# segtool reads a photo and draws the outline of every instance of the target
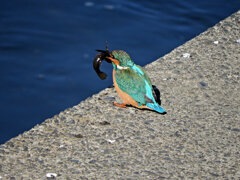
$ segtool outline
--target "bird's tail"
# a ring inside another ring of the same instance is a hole
[[[166,112],[161,106],[156,103],[147,103],[146,106],[152,109],[153,110],[154,110],[162,114],[165,114]]]

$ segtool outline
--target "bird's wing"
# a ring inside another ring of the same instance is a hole
[[[148,75],[144,69],[140,66],[139,65],[135,65],[134,70],[143,76],[146,81],[151,88],[152,93],[153,97],[157,103],[158,101],[159,105],[161,103],[160,101],[160,92],[156,87],[156,86],[153,86],[151,81]],[[159,95],[157,95],[154,89],[154,87],[158,90],[156,90],[159,94]],[[147,98],[151,99],[150,97]]]
[[[144,69],[140,66],[138,65],[134,65],[137,72],[138,71],[141,75],[142,73],[142,75],[150,86],[152,86],[151,80],[150,79],[148,75]]]
[[[115,75],[115,79],[117,84],[120,89],[128,94],[136,101],[142,104],[145,104],[146,102],[146,91],[145,82],[142,76],[135,72],[134,70],[130,69],[123,69],[125,70],[120,70],[116,71]]]

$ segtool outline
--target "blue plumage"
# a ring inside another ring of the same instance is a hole
[[[156,103],[147,103],[146,106],[158,112],[164,114],[162,113],[166,113],[166,112],[161,106]]]

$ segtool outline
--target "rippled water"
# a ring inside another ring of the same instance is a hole
[[[73,0],[69,1],[57,0],[14,0],[10,1],[0,1],[0,110],[1,114],[0,123],[0,144],[37,124],[67,108],[77,104],[86,98],[112,84],[111,73],[112,67],[108,64],[103,64],[103,69],[108,72],[109,78],[102,82],[94,72],[92,66],[92,60],[96,54],[95,49],[105,49],[105,41],[108,41],[110,50],[117,49],[123,49],[130,53],[133,59],[137,64],[144,65],[153,61],[192,38],[240,8],[240,0],[202,0],[198,2],[194,0],[144,1],[123,0],[95,1],[85,1]]]

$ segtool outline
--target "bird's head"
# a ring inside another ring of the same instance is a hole
[[[126,69],[131,67],[135,64],[134,63],[131,59],[128,53],[122,50],[113,50],[111,53],[111,57],[107,57],[107,59],[111,60],[113,65],[114,69]]]
[[[110,52],[108,49],[107,45],[107,41],[106,44],[106,50],[97,50],[95,51],[99,52],[95,57],[93,63],[93,67],[94,69],[98,75],[102,80],[106,79],[107,75],[99,69],[102,63],[104,60],[109,63],[112,63],[113,67],[115,70],[119,70],[131,68],[134,64],[134,63],[131,59],[128,53],[122,50],[114,50]]]

